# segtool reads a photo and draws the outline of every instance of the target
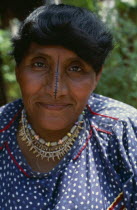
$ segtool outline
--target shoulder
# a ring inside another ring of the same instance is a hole
[[[4,115],[5,116],[10,117],[11,116],[19,110],[23,105],[22,101],[23,100],[20,99],[16,100],[5,105],[1,107],[0,108],[0,120],[1,118],[0,123],[1,121]]]
[[[16,116],[21,109],[22,109],[23,105],[22,100],[20,99],[17,100],[12,102],[5,105],[1,107],[0,108],[0,135],[6,130],[8,129],[16,117]]]
[[[114,154],[113,153],[114,147],[118,149],[119,148],[120,153],[124,155],[125,154],[129,155],[130,154],[137,157],[137,110],[131,106],[110,98],[109,98],[95,94],[92,94],[89,101],[89,105],[91,114],[90,121],[93,128],[94,134],[99,141],[100,142],[104,141],[103,142],[104,144],[109,145],[112,149],[111,154],[116,155]],[[131,161],[131,163],[133,162],[130,157],[124,157]],[[137,167],[137,163],[135,166]]]
[[[103,130],[109,133],[111,133],[115,134],[115,138],[119,138],[119,135],[123,136],[127,134],[124,133],[128,133],[127,136],[127,140],[129,137],[129,133],[130,131],[136,140],[137,136],[137,109],[136,109],[131,106],[113,99],[96,94],[92,94],[88,102],[89,109],[90,113],[90,117],[91,125],[99,130]]]
[[[137,109],[136,109],[133,107],[122,102],[100,95],[96,94],[92,94],[88,102],[93,111],[95,112],[109,116],[120,119],[132,118],[137,117]]]

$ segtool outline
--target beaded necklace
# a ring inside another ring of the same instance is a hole
[[[56,142],[48,142],[45,140],[39,137],[32,128],[30,124],[28,123],[26,114],[24,108],[22,111],[22,115],[20,123],[21,124],[19,132],[19,136],[20,136],[22,141],[26,142],[27,146],[31,147],[30,148],[30,152],[32,150],[35,155],[36,153],[36,157],[41,157],[41,159],[47,158],[48,160],[50,159],[54,160],[57,157],[59,159],[67,153],[70,149],[79,134],[81,129],[83,129],[84,122],[83,118],[83,114],[80,115],[77,122],[74,125],[71,129],[69,133],[61,139]]]

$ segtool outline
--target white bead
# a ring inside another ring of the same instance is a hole
[[[39,138],[40,143],[45,144],[45,141],[44,140],[40,138],[40,140]]]

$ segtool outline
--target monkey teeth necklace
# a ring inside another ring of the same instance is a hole
[[[71,147],[75,141],[79,134],[81,129],[83,129],[84,120],[83,119],[83,114],[80,115],[77,122],[74,125],[71,129],[69,133],[61,139],[56,142],[48,142],[45,140],[39,137],[32,128],[30,124],[28,123],[26,114],[24,109],[23,109],[20,123],[21,125],[19,132],[19,136],[20,136],[22,141],[26,142],[27,146],[31,147],[29,151],[33,151],[34,154],[36,154],[36,157],[41,157],[41,159],[47,158],[48,160],[52,159],[53,161],[56,157],[59,159],[67,153],[71,148]]]

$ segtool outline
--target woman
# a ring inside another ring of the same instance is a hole
[[[1,108],[0,123],[0,207],[5,210],[14,209],[41,209],[52,210],[63,209],[70,210],[75,209],[84,210],[97,209],[101,210],[112,209],[137,209],[137,139],[137,113],[135,109],[120,102],[93,93],[101,75],[102,67],[106,57],[112,48],[112,37],[110,33],[99,19],[93,13],[81,8],[61,4],[57,5],[43,6],[35,10],[23,23],[20,28],[17,36],[13,38],[13,53],[16,63],[16,75],[22,94],[22,98]]]

